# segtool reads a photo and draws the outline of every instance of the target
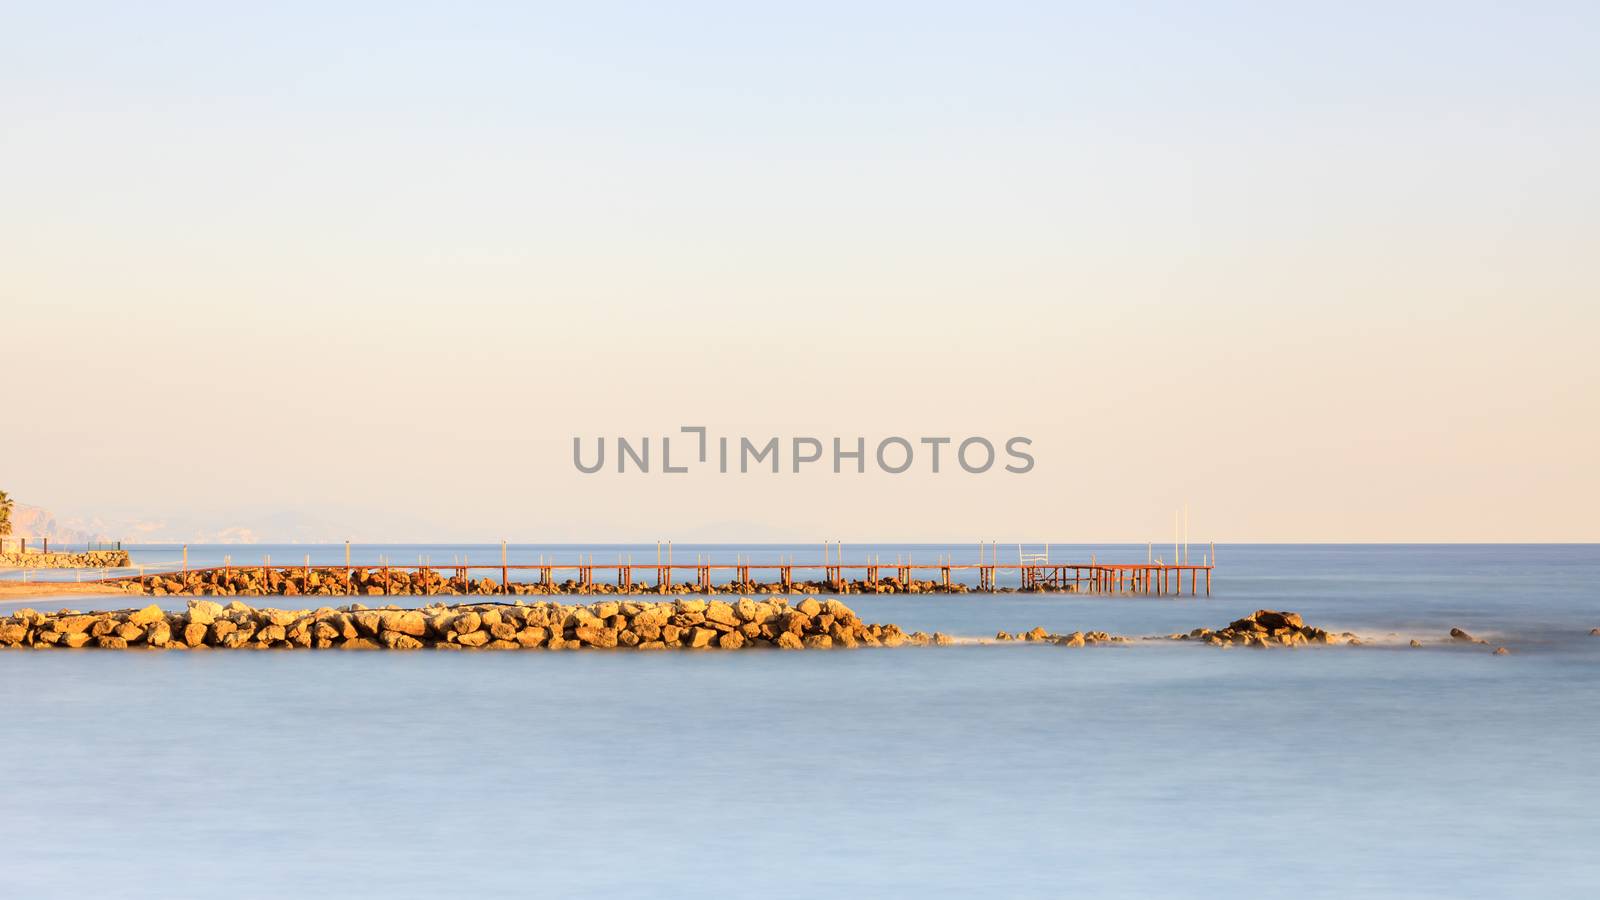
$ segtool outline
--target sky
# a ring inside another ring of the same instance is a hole
[[[6,4],[0,12],[0,337],[8,363],[0,435],[0,489],[125,539],[437,541],[1161,541],[1186,503],[1195,541],[1600,541],[1600,352],[1600,55],[1600,7],[1558,3],[790,4],[62,4]],[[578,472],[572,441],[675,435],[686,424],[737,437],[1029,437],[1032,471],[864,473]]]

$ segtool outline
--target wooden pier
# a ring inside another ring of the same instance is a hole
[[[170,574],[249,573],[308,576],[313,572],[341,574],[348,584],[352,572],[381,572],[386,585],[392,574],[417,575],[425,585],[444,578],[474,591],[488,585],[497,592],[515,593],[514,588],[537,588],[542,593],[788,593],[815,589],[832,593],[1053,592],[1102,596],[1210,596],[1215,561],[1210,555],[1204,563],[1064,563],[1030,560],[1014,563],[895,562],[892,566],[874,562],[849,563],[827,558],[821,563],[774,562],[760,563],[741,558],[735,562],[598,563],[581,553],[577,562],[508,563],[503,550],[500,564],[430,564],[400,565],[387,560],[365,565],[351,564],[348,551],[343,565],[312,564],[274,565],[268,557],[259,566],[234,564],[189,568],[185,551],[182,569],[167,570]],[[114,582],[164,573],[154,568],[132,575],[102,579]],[[975,576],[975,587],[962,576]]]

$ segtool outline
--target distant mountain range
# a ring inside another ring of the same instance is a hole
[[[56,515],[41,507],[16,503],[11,514],[13,529],[6,542],[19,538],[33,540],[44,538],[66,545],[89,542],[239,544],[267,542],[284,543],[332,543],[365,536],[348,525],[293,510],[251,510],[239,512],[233,523],[216,515],[184,514],[154,516],[124,515],[116,512],[90,516]]]
[[[98,519],[86,520],[75,518],[60,520],[43,508],[19,503],[14,505],[10,518],[12,526],[11,538],[47,538],[65,543],[82,543],[96,541],[116,540]]]

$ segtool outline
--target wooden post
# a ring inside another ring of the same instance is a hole
[[[188,569],[188,547],[186,543],[182,549],[182,564],[183,572],[187,575]]]
[[[502,540],[502,573],[501,594],[509,594],[507,555],[507,542]]]

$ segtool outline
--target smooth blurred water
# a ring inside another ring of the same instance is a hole
[[[1165,642],[1075,650],[1032,644],[820,653],[0,653],[5,702],[0,721],[0,846],[10,864],[0,895],[26,897],[528,896],[533,894],[620,896],[1280,896],[1593,897],[1600,878],[1597,748],[1600,729],[1600,607],[1600,547],[1286,546],[1224,548],[1213,598],[1173,600],[1017,596],[849,597],[866,619],[973,636],[1040,625],[1144,635],[1219,624],[1259,606],[1296,609],[1315,625],[1436,640],[1456,624],[1513,648],[1512,656],[1440,644],[1241,651]]]

